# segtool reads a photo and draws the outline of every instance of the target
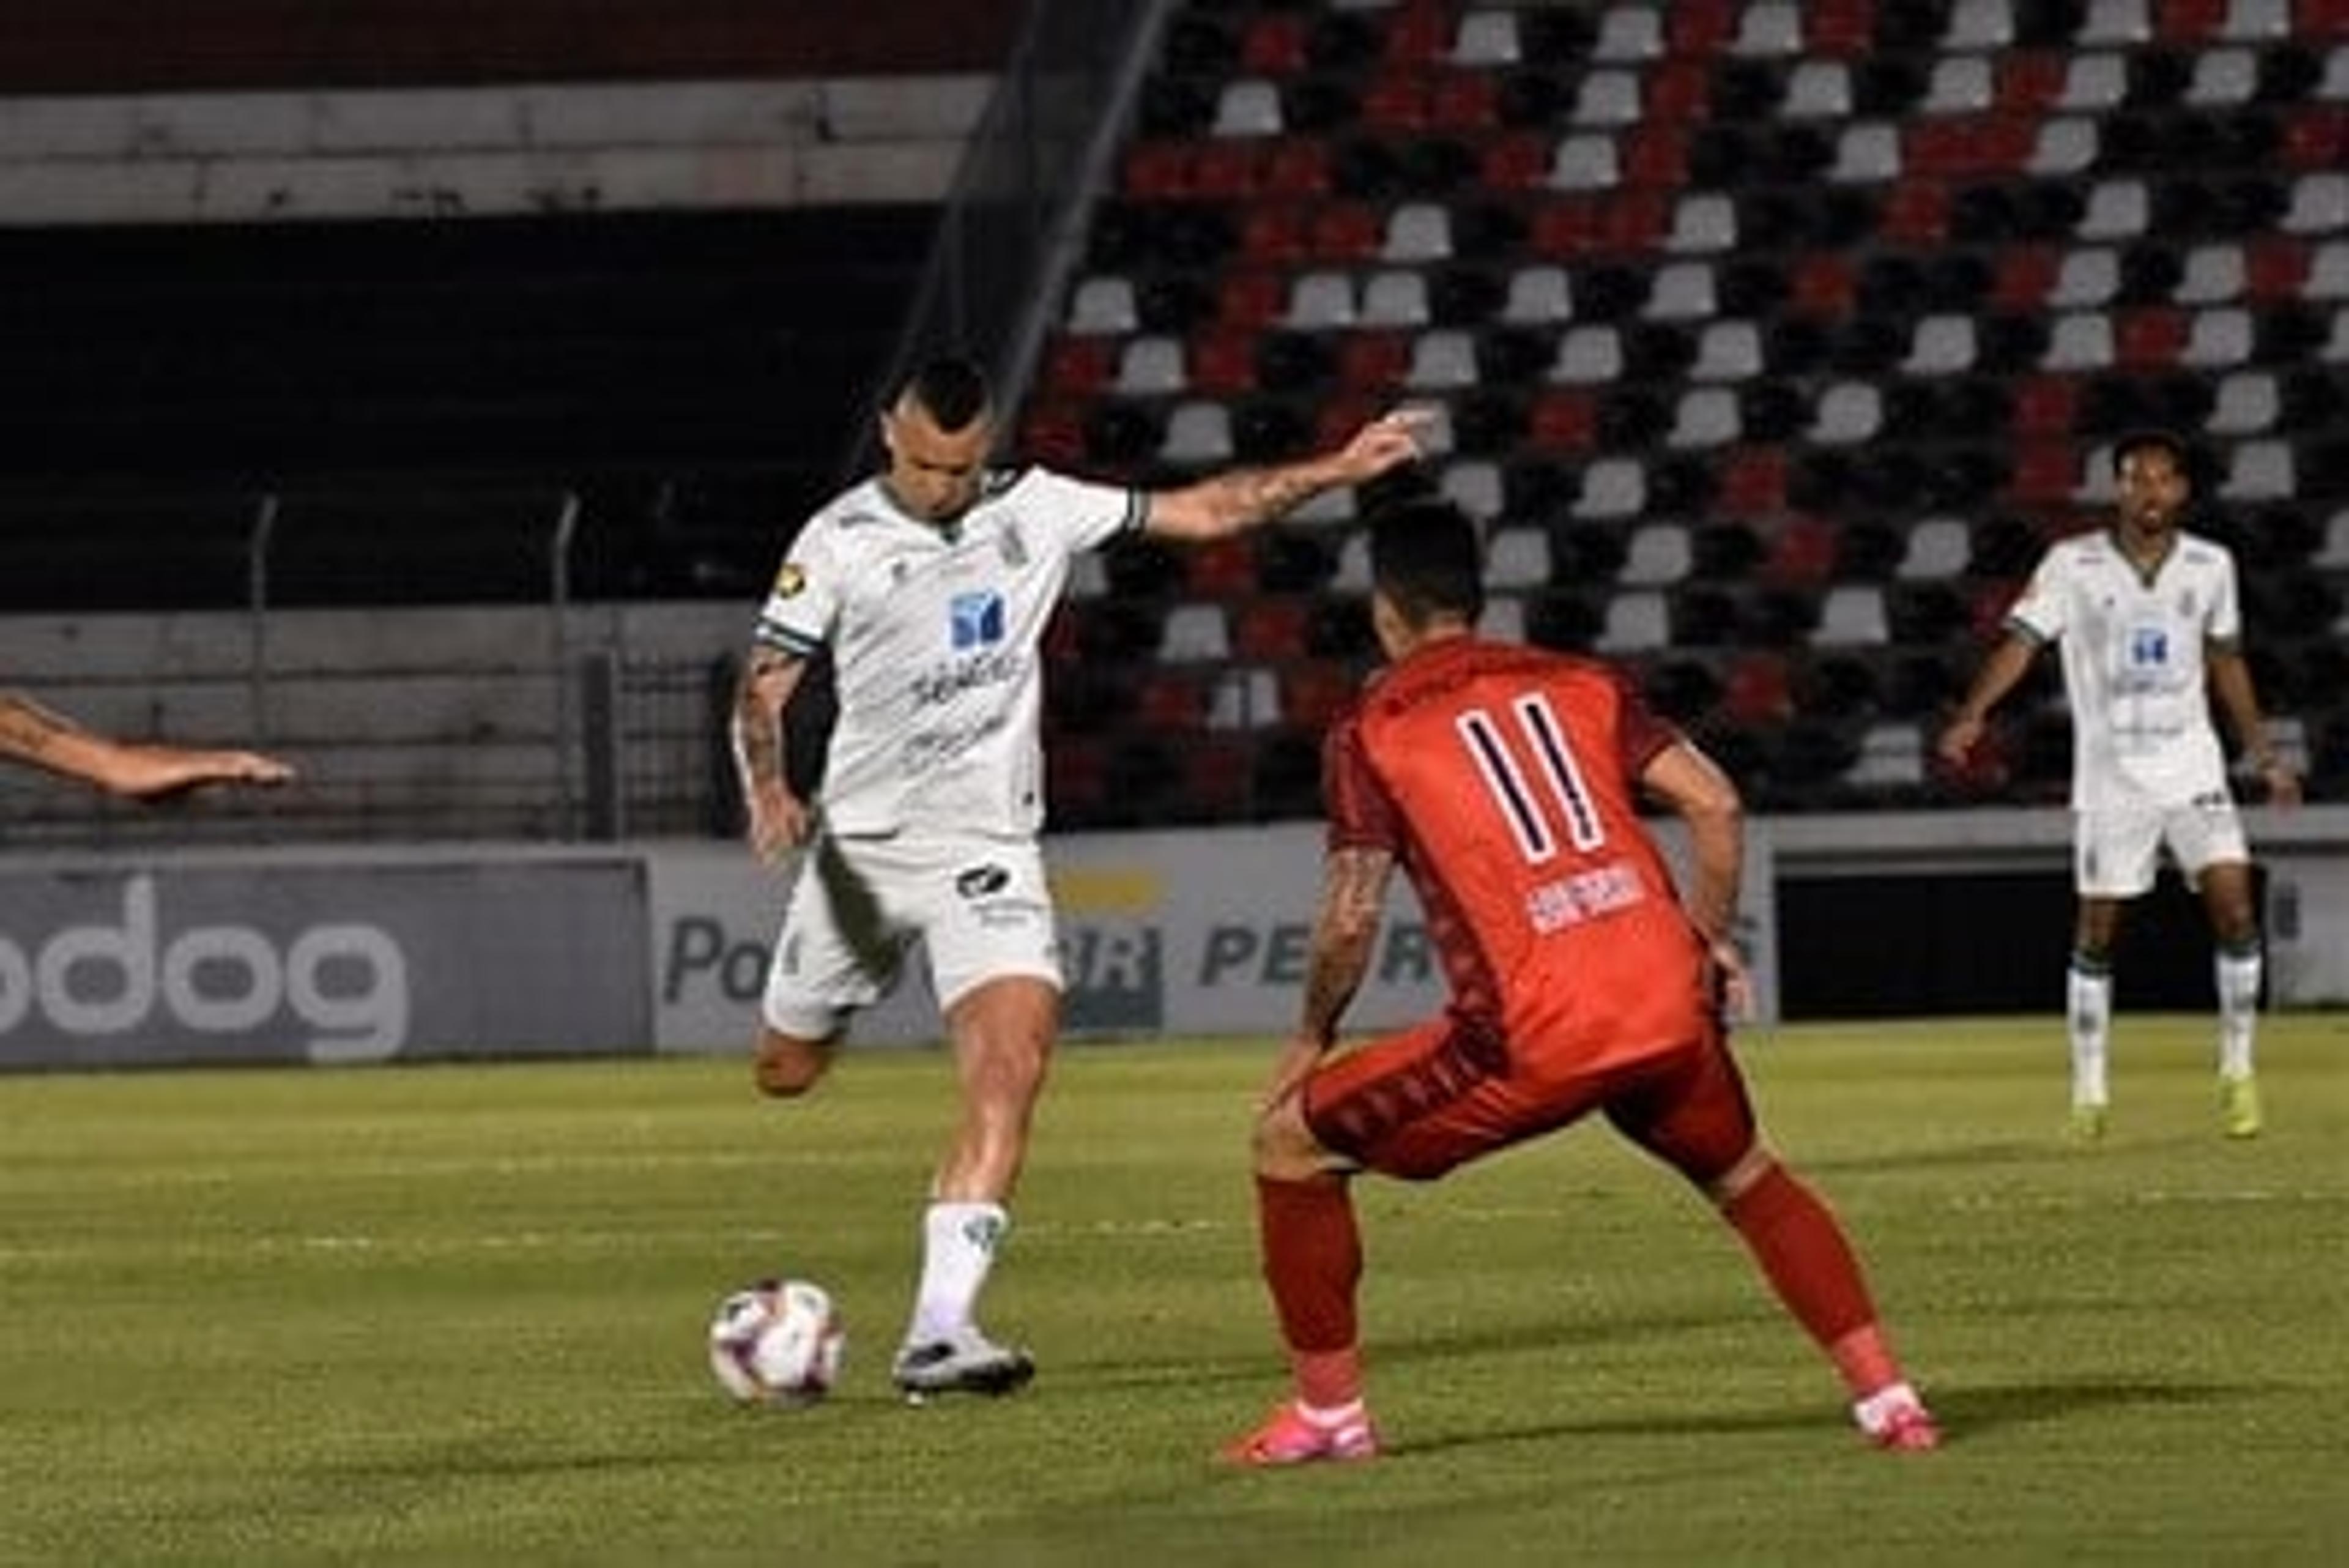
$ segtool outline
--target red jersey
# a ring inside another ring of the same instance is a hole
[[[1324,783],[1331,848],[1371,846],[1392,852],[1414,885],[1458,1011],[1495,1022],[1520,1064],[1578,1074],[1636,1059],[1693,1039],[1710,1014],[1703,946],[1679,902],[1670,868],[1637,813],[1637,779],[1655,755],[1680,737],[1615,670],[1592,660],[1464,636],[1426,643],[1373,680],[1324,741]]]

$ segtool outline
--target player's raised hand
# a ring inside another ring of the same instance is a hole
[[[1363,424],[1342,448],[1339,457],[1353,483],[1368,480],[1424,455],[1423,434],[1434,420],[1433,410],[1405,406]]]

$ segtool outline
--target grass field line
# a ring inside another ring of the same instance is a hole
[[[349,1253],[442,1258],[507,1253],[624,1251],[646,1241],[640,1230],[494,1230],[421,1235],[356,1231],[174,1239],[160,1245],[144,1239],[137,1248],[142,1257],[184,1262]],[[2319,1189],[2153,1189],[2098,1194],[1967,1193],[1930,1199],[1929,1206],[1953,1212],[2056,1214],[2100,1210],[2283,1206],[2342,1207],[2342,1193]],[[1032,1241],[1050,1241],[1071,1238],[1142,1240],[1177,1236],[1212,1236],[1253,1230],[1253,1219],[1237,1210],[1232,1216],[1136,1215],[1081,1220],[1022,1220],[1019,1234]],[[1576,1203],[1553,1205],[1464,1205],[1444,1210],[1445,1227],[1573,1223]],[[782,1228],[710,1227],[698,1231],[664,1225],[659,1235],[665,1247],[707,1245],[716,1250],[748,1243],[786,1243],[800,1238]],[[100,1238],[76,1244],[0,1244],[0,1265],[69,1264],[119,1251],[126,1245]]]

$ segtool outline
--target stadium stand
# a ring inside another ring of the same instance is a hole
[[[2111,441],[2142,424],[2181,428],[2204,459],[2205,526],[2240,551],[2257,674],[2326,746],[2345,732],[2339,674],[2349,456],[2339,417],[2349,401],[2349,14],[2332,0],[1953,0],[1546,5],[1504,0],[1193,0],[1178,9],[1114,191],[1104,193],[1056,341],[1113,357],[1134,333],[1087,302],[1103,287],[1224,303],[1186,331],[1192,377],[1180,388],[1100,385],[1061,401],[1089,432],[1203,424],[1202,404],[1246,405],[1276,457],[1384,402],[1430,402],[1444,416],[1432,481],[1491,524],[1493,587],[1535,640],[1630,659],[1663,706],[1737,763],[1757,800],[1780,810],[2057,798],[2063,784],[2062,718],[2042,680],[2001,742],[2014,763],[1952,781],[1925,761],[1939,713],[2044,542],[2094,521]],[[1159,478],[1221,459],[1222,444],[1099,439],[1080,454],[1095,468]],[[1297,705],[1262,717],[1259,816],[1299,801]],[[1203,381],[1207,338],[1257,325],[1278,334],[1280,374]],[[1326,656],[1280,689],[1330,680]],[[1235,627],[1260,613],[1224,597]],[[1311,178],[1272,182],[1274,161]]]

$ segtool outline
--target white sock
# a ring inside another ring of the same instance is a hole
[[[988,1202],[933,1201],[924,1217],[924,1262],[913,1316],[905,1339],[912,1345],[950,1337],[971,1328],[974,1304],[988,1275],[998,1248],[1009,1222],[1008,1213],[1000,1205]]]
[[[1872,1435],[1881,1432],[1889,1421],[1899,1412],[1922,1408],[1921,1401],[1911,1386],[1904,1380],[1889,1385],[1852,1406],[1855,1421],[1863,1432]]]
[[[2113,981],[2109,971],[2085,971],[2075,960],[2067,977],[2067,1015],[2072,1072],[2072,1103],[2075,1106],[2103,1106],[2108,1103],[2107,1048]]]
[[[2240,1079],[2253,1075],[2253,1038],[2263,966],[2261,950],[2255,947],[2241,952],[2219,951],[2215,961],[2216,987],[2220,1004],[2220,1073],[2222,1079]]]
[[[1330,1430],[1361,1423],[1367,1417],[1365,1402],[1358,1398],[1338,1407],[1323,1407],[1309,1405],[1300,1398],[1296,1401],[1296,1408],[1308,1422],[1319,1428]]]

